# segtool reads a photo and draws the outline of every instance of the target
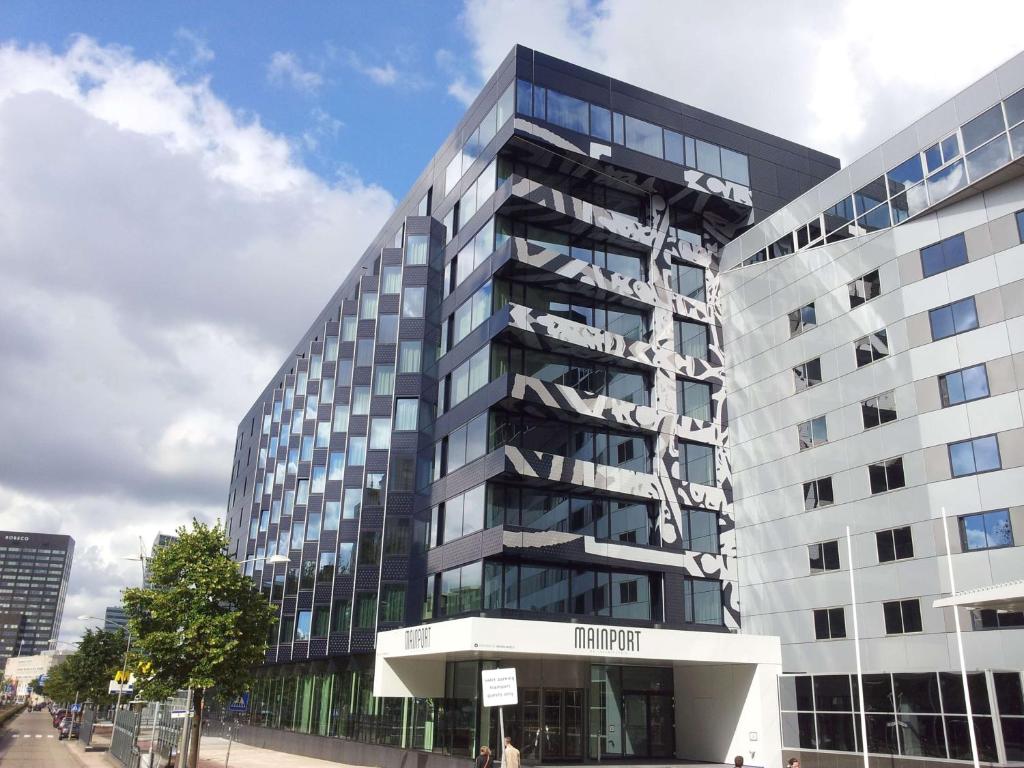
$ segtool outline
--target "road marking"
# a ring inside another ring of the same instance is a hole
[[[35,734],[35,738],[42,738],[42,734]]]

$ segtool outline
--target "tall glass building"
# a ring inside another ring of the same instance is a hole
[[[59,634],[74,549],[74,540],[66,535],[11,531],[0,531],[0,669],[10,657],[37,655],[53,648]]]
[[[722,763],[741,753],[752,764],[779,766],[785,747],[858,760],[852,700],[798,695],[827,673],[850,686],[851,665],[838,634],[843,593],[837,540],[845,523],[873,542],[884,527],[838,475],[837,463],[856,461],[848,449],[821,466],[812,460],[840,441],[831,410],[861,414],[860,390],[816,385],[833,375],[830,358],[812,344],[842,330],[870,373],[891,365],[907,336],[891,318],[925,310],[921,293],[880,315],[884,300],[837,319],[849,282],[849,310],[891,289],[895,267],[852,266],[857,248],[921,228],[946,238],[967,216],[939,226],[921,223],[1019,172],[1019,127],[1000,111],[1002,147],[983,156],[938,137],[939,165],[929,165],[933,148],[899,135],[899,167],[880,155],[844,170],[829,156],[528,49],[515,47],[238,427],[228,513],[233,552],[280,612],[241,738],[266,746],[357,763],[397,765],[411,749],[432,767],[458,764],[500,741],[497,712],[482,705],[481,672],[515,667],[519,702],[503,709],[506,730],[529,763],[686,759]],[[876,438],[894,428],[881,388],[863,416],[883,457],[863,471],[896,500],[898,479],[918,470],[894,462],[903,444]],[[941,688],[956,664],[944,626],[926,671]],[[906,648],[875,660],[893,690],[913,663]],[[951,291],[938,324],[955,330],[966,322]],[[932,497],[913,498],[895,507],[934,520]],[[961,759],[943,735],[943,753],[892,749],[890,754]],[[893,523],[887,542],[900,569],[907,543]],[[952,708],[914,726],[960,728]],[[921,570],[906,588],[939,594]],[[1004,637],[1005,611],[979,621],[997,624],[988,637]],[[835,620],[836,635],[809,641],[806,634]],[[972,444],[972,460],[987,467],[991,450]],[[918,540],[936,581],[941,560]],[[974,377],[945,383],[954,401]],[[806,291],[775,301],[806,273]],[[1017,448],[999,439],[1004,469]],[[1002,415],[992,414],[980,429],[992,435]],[[288,565],[264,565],[271,555],[287,555]],[[968,458],[957,447],[953,477]],[[987,517],[962,529],[987,531]]]

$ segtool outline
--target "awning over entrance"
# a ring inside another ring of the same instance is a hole
[[[1024,611],[1024,580],[1016,580],[1010,582],[959,592],[954,595],[934,601],[933,606],[938,608],[947,607],[961,607],[975,609],[984,609],[1004,611]]]
[[[375,696],[422,696],[439,695],[438,689],[443,685],[443,667],[438,665],[430,675],[431,661],[442,662],[470,659],[559,658],[595,661],[622,661],[682,664],[781,665],[781,647],[778,637],[654,628],[613,626],[551,621],[538,621],[477,617],[469,617],[378,633],[377,640]]]

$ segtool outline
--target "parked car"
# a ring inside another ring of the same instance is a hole
[[[40,711],[46,708],[47,706],[45,702],[40,702],[33,707],[33,711]]]
[[[53,714],[52,723],[54,728],[59,727],[64,718],[67,716],[67,711],[63,709],[59,709]]]
[[[80,728],[80,723],[67,716],[62,722],[59,730],[58,737],[59,740],[66,739],[75,739],[79,738]]]

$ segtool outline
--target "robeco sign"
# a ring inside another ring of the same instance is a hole
[[[576,627],[574,631],[574,646],[576,650],[632,652],[640,652],[640,646],[641,630],[606,627]]]

